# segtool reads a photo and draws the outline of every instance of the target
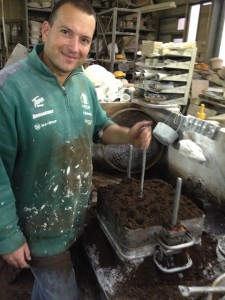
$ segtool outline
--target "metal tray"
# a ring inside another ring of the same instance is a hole
[[[102,208],[104,209],[97,212],[97,216],[101,227],[107,238],[115,251],[121,260],[125,262],[130,260],[139,259],[149,256],[153,255],[155,250],[156,242],[154,236],[154,232],[159,233],[163,226],[154,226],[132,230],[124,227],[119,226],[117,220],[113,218],[113,216],[107,208],[106,209]],[[181,223],[192,236],[195,241],[195,244],[200,243],[201,239],[201,235],[203,230],[205,216],[204,215],[200,218],[198,218],[181,221]]]

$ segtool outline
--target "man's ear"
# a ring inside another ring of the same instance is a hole
[[[41,29],[42,36],[42,40],[45,41],[48,35],[49,30],[50,26],[48,22],[46,21],[44,21],[42,25],[42,31]]]

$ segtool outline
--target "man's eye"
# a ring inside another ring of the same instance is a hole
[[[91,44],[91,40],[87,38],[82,38],[81,40],[84,45],[88,45]]]
[[[61,30],[61,32],[65,35],[67,35],[68,34],[68,30]]]

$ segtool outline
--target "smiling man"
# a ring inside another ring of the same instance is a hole
[[[52,72],[56,74],[61,84],[63,84],[65,80],[73,70],[83,64],[89,52],[95,28],[95,15],[91,8],[87,9],[87,6],[79,4],[79,1],[76,8],[71,9],[71,3],[66,3],[57,10],[57,6],[61,4],[56,5],[48,22],[44,22],[42,30],[42,38],[45,44],[42,59],[48,66]]]
[[[49,20],[43,23],[42,32],[43,45],[36,45],[31,53],[24,59],[0,71],[0,210],[0,254],[2,258],[14,267],[31,269],[35,277],[35,282],[32,294],[32,300],[74,300],[79,298],[77,285],[69,250],[83,233],[92,184],[92,143],[97,142],[118,144],[123,143],[128,143],[144,149],[148,148],[151,138],[150,122],[146,121],[139,122],[131,128],[122,127],[112,122],[100,105],[97,99],[95,90],[92,84],[84,74],[82,65],[88,54],[95,29],[96,18],[93,9],[85,0],[59,0],[54,7]]]

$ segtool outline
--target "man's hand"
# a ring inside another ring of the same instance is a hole
[[[104,130],[102,135],[101,138],[102,143],[107,144],[131,144],[140,148],[141,149],[147,149],[150,143],[152,135],[152,122],[150,121],[140,121],[134,125],[130,128],[122,126],[115,124],[109,126]]]
[[[30,251],[27,243],[24,244],[24,245],[15,251],[11,253],[2,255],[3,260],[4,260],[9,264],[17,268],[30,268],[30,267],[27,261],[29,261],[31,260]]]
[[[129,135],[129,144],[131,144],[140,148],[141,149],[147,149],[151,141],[152,135],[152,127],[151,129],[152,122],[150,121],[142,121],[137,123],[130,128]]]

